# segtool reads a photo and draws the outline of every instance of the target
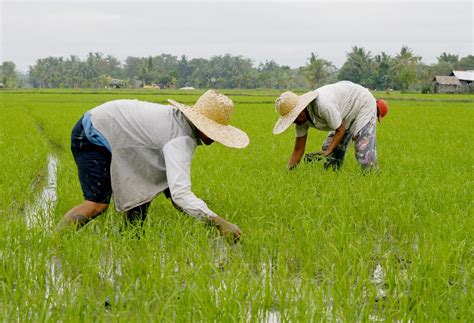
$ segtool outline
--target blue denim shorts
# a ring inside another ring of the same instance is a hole
[[[81,118],[73,128],[71,136],[71,149],[77,168],[83,194],[85,200],[98,203],[109,204],[112,194],[110,173],[111,153],[104,147],[99,146],[92,143],[88,140],[85,134]]]

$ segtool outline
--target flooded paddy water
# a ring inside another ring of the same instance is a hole
[[[57,200],[57,177],[58,161],[57,157],[53,155],[49,155],[48,158],[46,181],[44,186],[33,202],[26,207],[25,214],[25,220],[27,228],[31,228],[35,226],[40,226],[43,228],[52,228],[53,224],[53,215]]]

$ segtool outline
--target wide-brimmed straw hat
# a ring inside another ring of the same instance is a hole
[[[285,131],[296,119],[301,112],[317,97],[318,93],[315,91],[311,91],[299,96],[293,92],[287,91],[282,94],[275,102],[275,107],[280,116],[279,120],[275,124],[273,131],[274,134],[279,134]]]
[[[234,109],[234,105],[231,99],[215,90],[208,90],[197,100],[194,106],[188,106],[169,99],[168,102],[183,112],[188,119],[193,123],[193,125],[211,139],[229,147],[236,148],[245,148],[249,143],[249,138],[246,133],[239,129],[229,125],[232,114]]]

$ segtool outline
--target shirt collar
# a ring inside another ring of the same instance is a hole
[[[198,130],[192,122],[188,119],[184,113],[183,114],[183,115],[188,123],[192,130],[193,136],[196,140],[197,145],[202,145],[202,142],[199,136],[199,134]]]
[[[193,124],[192,128],[193,126],[193,133],[196,139],[196,142],[198,146],[203,144],[202,143],[202,142],[199,136],[199,134],[197,129]]]
[[[315,126],[315,118],[316,120],[315,110],[317,109],[317,105],[316,100],[314,100],[308,105],[307,109],[310,117],[309,122],[312,126]]]

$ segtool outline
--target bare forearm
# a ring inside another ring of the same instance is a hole
[[[304,136],[296,138],[294,148],[292,154],[288,163],[288,167],[289,169],[293,169],[300,161],[305,151],[305,147],[306,143],[307,135]]]
[[[291,169],[292,169],[297,166],[301,159],[304,153],[304,150],[299,150],[301,151],[294,151],[291,156],[289,161],[288,162],[288,168]]]
[[[345,126],[342,124],[341,123],[340,127],[335,130],[335,134],[331,142],[328,147],[324,152],[325,155],[328,155],[332,153],[342,140],[346,132]]]

